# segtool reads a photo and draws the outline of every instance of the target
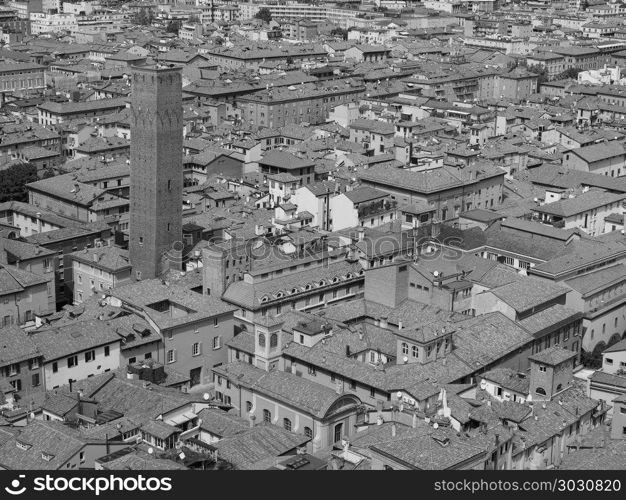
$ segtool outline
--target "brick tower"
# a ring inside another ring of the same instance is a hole
[[[133,68],[132,104],[131,109],[131,171],[129,249],[134,279],[147,279],[156,277],[169,269],[180,269],[182,241],[182,190],[183,182],[182,159],[183,122],[181,69],[175,67],[147,66]]]

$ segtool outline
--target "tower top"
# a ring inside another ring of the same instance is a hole
[[[174,64],[164,63],[157,63],[153,64],[140,66],[132,65],[131,67],[134,72],[170,72],[178,72],[182,71],[182,67]]]

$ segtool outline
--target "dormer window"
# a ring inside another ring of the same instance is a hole
[[[50,461],[54,458],[54,455],[50,454],[51,453],[42,452],[42,459],[49,462]]]
[[[279,299],[283,297],[283,295],[284,295],[282,291],[281,291],[277,293],[276,295],[277,299],[278,297]]]
[[[297,288],[293,288],[291,292],[293,294],[294,294],[298,293],[298,289]]]
[[[16,441],[16,447],[20,449],[26,451],[30,449],[32,445],[20,441]]]
[[[266,303],[269,299],[269,297],[265,296],[261,298],[261,302],[264,303]]]

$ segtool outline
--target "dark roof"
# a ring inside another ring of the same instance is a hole
[[[568,350],[558,346],[554,346],[544,350],[536,354],[529,356],[529,360],[548,365],[555,366],[560,364],[577,356],[576,352]]]

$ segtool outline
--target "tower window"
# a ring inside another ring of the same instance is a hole
[[[168,180],[168,190],[171,190],[172,188],[172,181],[170,180]]]

